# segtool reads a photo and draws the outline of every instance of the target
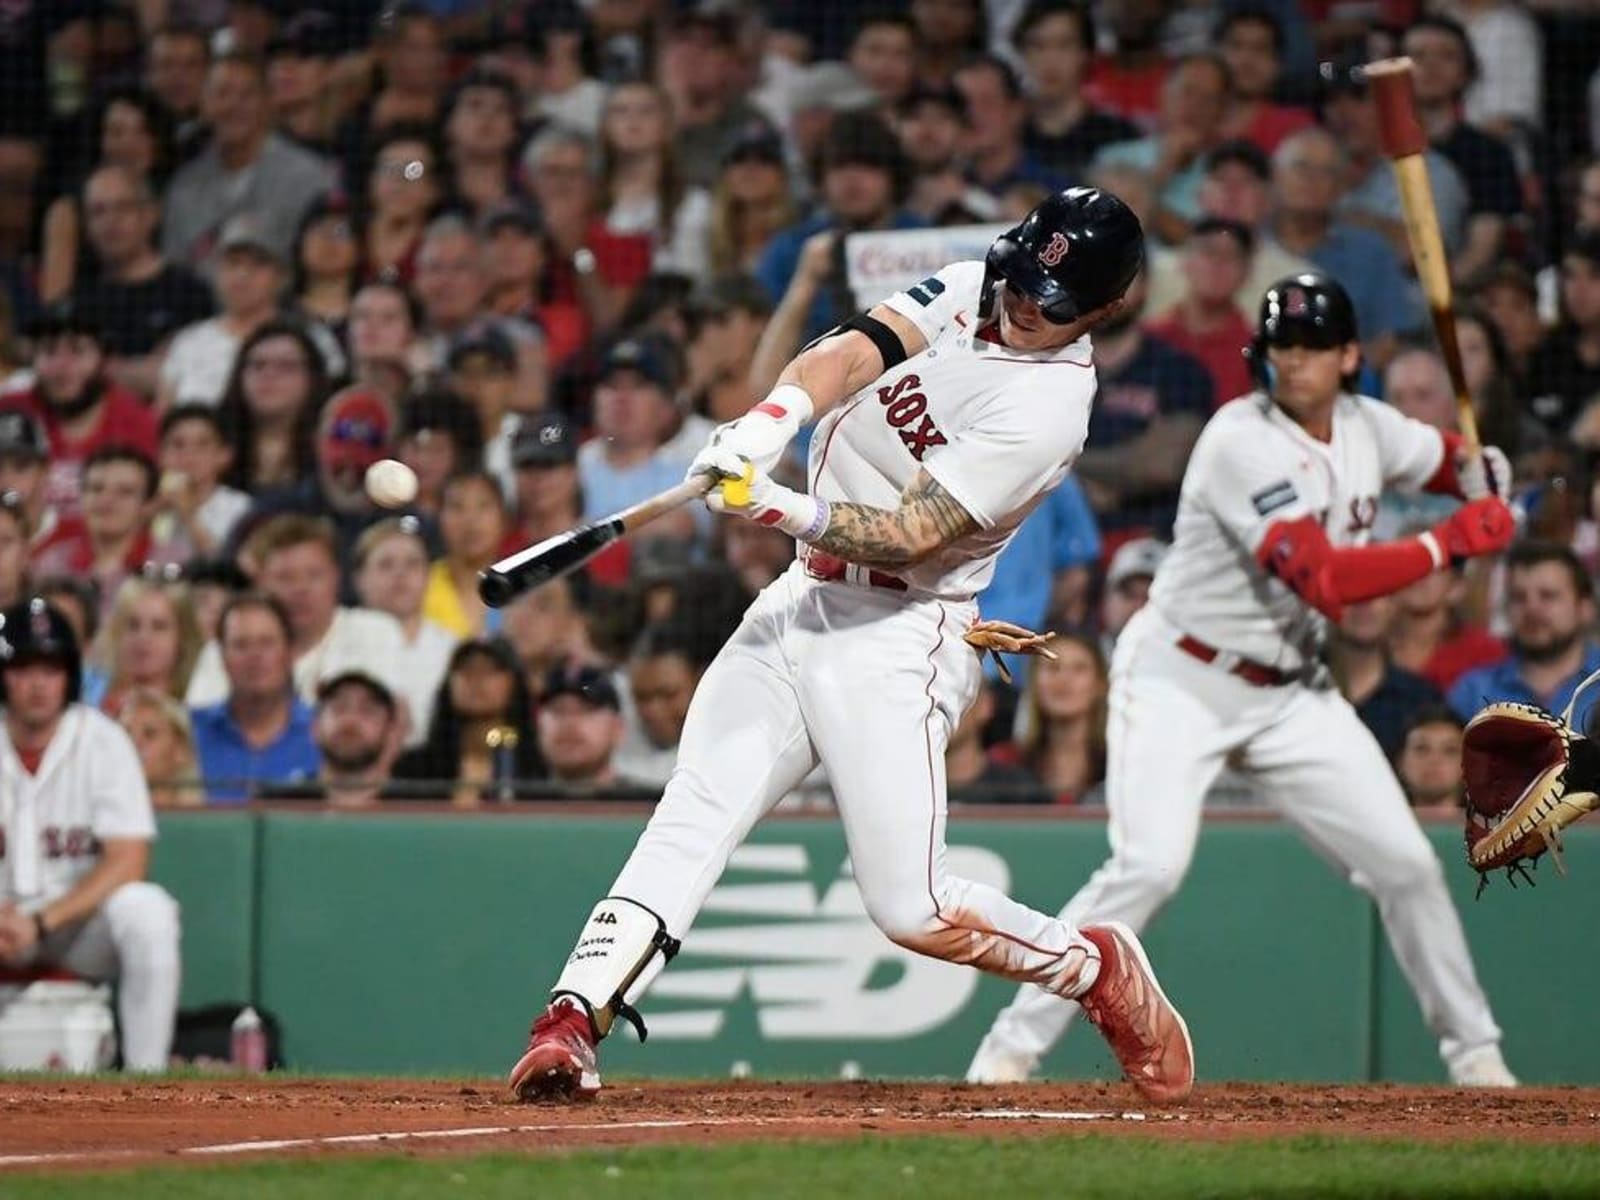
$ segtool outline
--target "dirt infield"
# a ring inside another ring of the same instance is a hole
[[[429,1153],[497,1148],[537,1150],[658,1143],[846,1137],[869,1131],[891,1135],[958,1132],[995,1136],[1059,1135],[1068,1131],[1118,1132],[1201,1140],[1311,1133],[1438,1140],[1593,1141],[1600,1136],[1600,1089],[1526,1089],[1510,1092],[1368,1086],[1210,1085],[1179,1108],[1143,1106],[1125,1085],[1085,1084],[984,1088],[932,1083],[655,1083],[614,1086],[593,1103],[556,1107],[517,1105],[488,1082],[283,1080],[0,1084],[0,1169],[218,1159],[239,1155],[332,1154],[386,1148]]]

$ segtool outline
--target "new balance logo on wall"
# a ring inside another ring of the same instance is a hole
[[[805,845],[746,845],[735,852],[728,869],[739,881],[721,883],[712,893],[679,955],[651,989],[651,1001],[672,1000],[679,1011],[652,1010],[649,1020],[652,1039],[711,1040],[723,1031],[728,1006],[745,994],[756,1005],[761,1035],[774,1040],[889,1040],[927,1033],[958,1015],[978,986],[980,974],[971,968],[927,958],[891,943],[868,918],[846,861],[821,895],[811,881]],[[951,872],[1005,891],[1010,874],[1003,858],[984,848],[950,846],[946,857]]]

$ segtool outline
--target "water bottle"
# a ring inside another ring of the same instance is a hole
[[[253,1007],[246,1006],[233,1021],[231,1028],[231,1061],[235,1069],[243,1073],[261,1073],[267,1070],[267,1046],[265,1029],[261,1018]]]

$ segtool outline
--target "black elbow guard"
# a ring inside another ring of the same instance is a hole
[[[886,371],[905,361],[907,357],[905,348],[898,334],[886,324],[867,314],[861,312],[838,327],[838,332],[849,330],[861,332],[871,340],[879,352],[883,363],[882,370]]]

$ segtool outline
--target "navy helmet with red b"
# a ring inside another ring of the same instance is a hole
[[[33,597],[0,612],[0,674],[10,667],[44,663],[60,666],[68,676],[68,702],[76,701],[81,693],[82,670],[81,651],[73,627],[63,614],[41,597]]]
[[[1144,261],[1144,235],[1138,218],[1122,200],[1107,191],[1078,186],[1053,194],[1033,209],[1021,223],[994,241],[986,258],[987,278],[983,294],[986,307],[992,303],[993,285],[1002,279],[1008,287],[1038,304],[1046,320],[1063,326],[1123,296]]]
[[[1347,291],[1334,279],[1321,273],[1303,273],[1281,279],[1268,288],[1261,301],[1256,334],[1246,354],[1259,383],[1270,392],[1272,383],[1267,351],[1271,347],[1289,348],[1334,349],[1359,340],[1354,306]]]

